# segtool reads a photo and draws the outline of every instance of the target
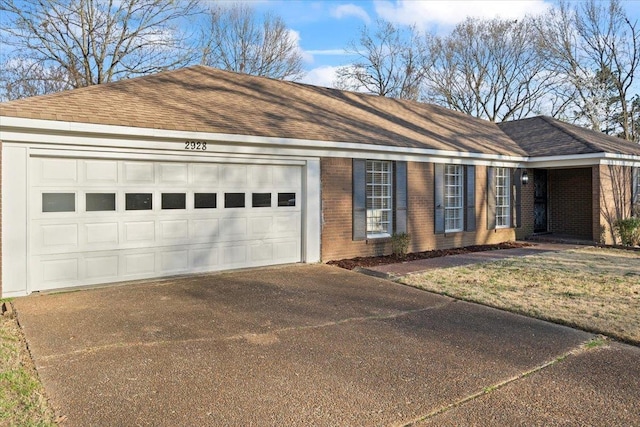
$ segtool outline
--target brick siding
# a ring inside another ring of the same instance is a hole
[[[567,235],[582,239],[593,240],[593,202],[592,179],[592,168],[577,168],[573,169],[551,169],[548,173],[549,191],[548,189],[549,199],[549,231],[556,234]]]
[[[408,232],[411,236],[410,252],[485,244],[497,243],[516,239],[514,229],[487,230],[486,205],[486,167],[476,166],[476,231],[434,235],[434,164],[428,163],[408,162]],[[391,250],[389,239],[373,239],[361,241],[352,241],[352,160],[347,158],[321,158],[322,203],[323,222],[322,231],[322,260],[326,262],[330,260],[366,256],[389,254]]]
[[[594,234],[603,243],[610,244],[619,243],[613,231],[613,226],[616,220],[620,218],[626,218],[631,215],[632,181],[632,169],[628,167],[603,165],[593,167],[594,193],[594,204],[593,208],[594,216],[594,224],[593,222]]]

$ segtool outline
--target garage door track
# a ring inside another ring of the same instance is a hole
[[[64,425],[172,425],[352,425],[640,425],[637,403],[640,399],[640,348],[614,343],[587,349],[583,344],[594,338],[591,334],[444,297],[325,265],[294,266],[198,276],[20,298],[13,302],[43,385],[58,415],[67,417]]]

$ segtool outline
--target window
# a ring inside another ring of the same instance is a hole
[[[278,193],[278,207],[295,206],[296,204],[296,193]]]
[[[225,193],[225,208],[245,208],[245,193]]]
[[[161,209],[186,209],[186,193],[162,193],[161,200]]]
[[[462,231],[464,227],[463,221],[464,219],[464,201],[463,197],[464,167],[461,165],[445,165],[444,176],[445,227],[445,232],[455,232]]]
[[[388,161],[366,161],[366,225],[367,237],[379,237],[392,235],[392,162]]]
[[[271,207],[271,193],[252,193],[252,207]]]
[[[495,169],[495,179],[496,187],[495,187],[496,203],[495,209],[496,215],[496,228],[506,228],[511,226],[510,202],[511,198],[510,185],[510,169],[503,167],[499,167]]]
[[[75,193],[42,193],[42,212],[75,212]]]
[[[152,193],[126,193],[125,196],[125,210],[152,210]]]
[[[116,197],[115,193],[86,193],[86,212],[95,211],[116,211]]]
[[[194,205],[195,209],[199,209],[216,208],[217,206],[217,193],[194,193]]]

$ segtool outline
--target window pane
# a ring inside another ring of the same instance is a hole
[[[278,193],[278,207],[292,206],[296,206],[296,193]]]
[[[271,207],[271,193],[252,193],[252,207]]]
[[[127,193],[125,196],[125,210],[152,210],[152,193]]]
[[[116,197],[115,193],[86,193],[86,211],[116,211]]]
[[[75,193],[42,193],[42,212],[75,212]]]
[[[217,193],[194,193],[194,205],[195,209],[216,208],[217,206]]]
[[[367,233],[370,235],[391,235],[392,225],[392,162],[388,161],[367,161],[366,166],[367,226]]]
[[[245,193],[225,193],[225,208],[245,208]]]
[[[161,209],[186,209],[186,193],[162,193],[161,204]]]

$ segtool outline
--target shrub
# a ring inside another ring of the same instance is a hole
[[[392,250],[393,254],[399,257],[404,257],[407,253],[410,241],[410,235],[406,233],[394,233],[391,238]]]
[[[632,218],[621,219],[617,220],[614,225],[614,229],[619,236],[622,244],[626,246],[633,246],[640,245],[640,217],[630,217]]]

